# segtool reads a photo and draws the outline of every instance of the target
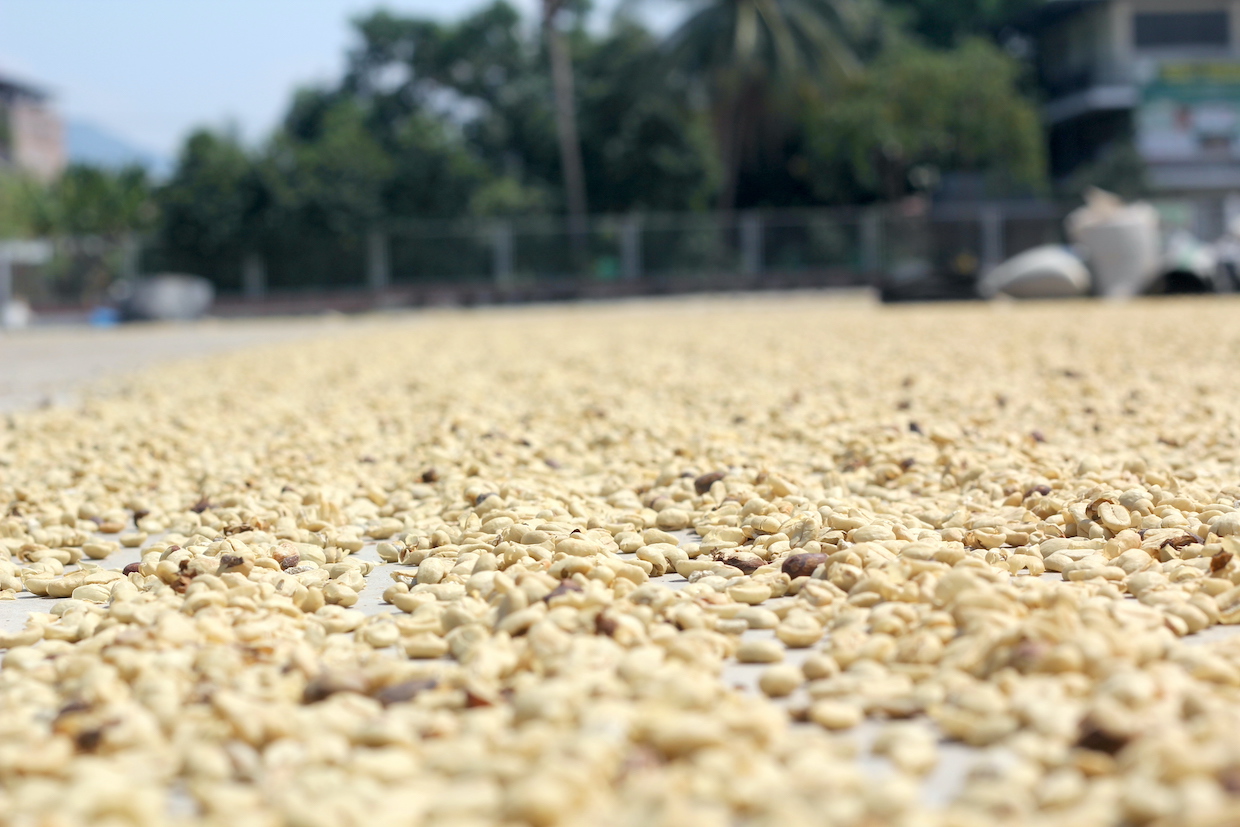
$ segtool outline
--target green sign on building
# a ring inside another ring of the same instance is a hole
[[[1177,61],[1160,64],[1144,87],[1137,117],[1137,139],[1142,155],[1150,162],[1211,162],[1240,160],[1240,62],[1202,61]]]

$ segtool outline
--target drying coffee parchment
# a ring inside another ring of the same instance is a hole
[[[799,296],[566,308],[444,312],[370,324],[326,341],[303,341],[158,368],[72,406],[8,414],[0,425],[0,594],[20,616],[0,637],[0,819],[9,824],[448,825],[1222,825],[1240,821],[1240,644],[1222,631],[1240,620],[1240,332],[1232,300],[888,308]],[[949,789],[942,768],[965,752],[973,761]]]

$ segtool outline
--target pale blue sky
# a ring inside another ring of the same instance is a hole
[[[62,112],[71,118],[87,120],[143,148],[172,157],[185,134],[196,125],[236,125],[248,140],[261,138],[280,117],[294,86],[338,77],[351,35],[348,19],[380,6],[404,13],[454,18],[486,4],[484,0],[163,0],[0,0],[0,70],[41,84],[52,91]],[[671,0],[646,0],[647,13],[659,24],[677,4]],[[516,6],[532,11],[538,0],[511,0]],[[616,0],[596,2],[600,11],[614,7]]]

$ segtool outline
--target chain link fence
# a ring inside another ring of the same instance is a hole
[[[109,285],[120,279],[161,272],[183,272],[208,277],[216,286],[219,313],[286,312],[315,308],[348,310],[384,306],[583,298],[700,291],[862,286],[878,287],[893,297],[919,298],[913,285],[929,285],[940,296],[972,296],[978,276],[1011,255],[1041,244],[1061,241],[1062,208],[1042,202],[1003,202],[930,206],[914,201],[894,206],[741,212],[726,214],[654,214],[596,217],[584,233],[572,234],[561,218],[535,217],[506,220],[391,221],[359,234],[269,240],[259,249],[194,259],[136,237],[59,239],[48,242],[45,260],[7,260],[0,241],[0,281],[7,267],[12,293],[45,313],[107,303]]]

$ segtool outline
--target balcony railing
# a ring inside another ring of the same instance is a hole
[[[1043,73],[1042,86],[1051,101],[1101,86],[1131,86],[1138,83],[1138,71],[1135,63],[1126,63],[1106,62],[1060,74],[1050,75]]]

